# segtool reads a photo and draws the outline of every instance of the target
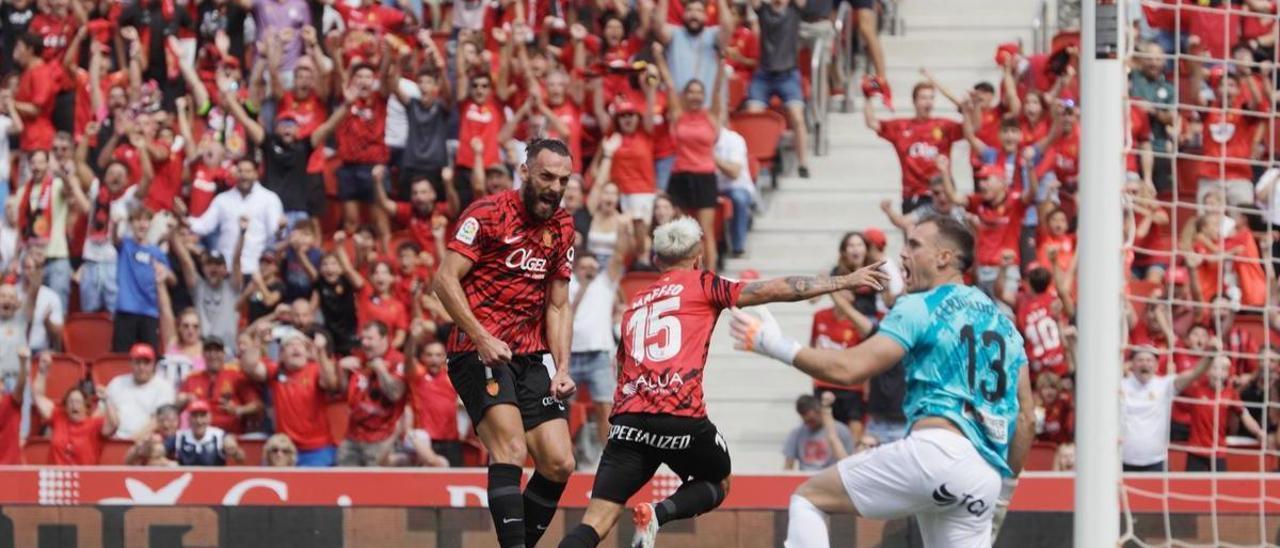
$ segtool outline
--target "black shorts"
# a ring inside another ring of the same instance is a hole
[[[715,173],[706,174],[702,173],[676,172],[671,175],[667,190],[673,202],[677,207],[688,210],[694,210],[712,208],[716,207],[719,194]]]
[[[448,361],[449,377],[466,409],[474,428],[480,423],[486,411],[494,405],[505,404],[516,405],[521,413],[524,429],[528,431],[548,421],[558,419],[567,420],[568,414],[566,404],[550,395],[550,375],[543,362],[542,354],[515,355],[509,363],[488,367],[481,362],[477,352],[464,352],[450,355]]]
[[[592,497],[623,505],[650,480],[661,464],[666,464],[683,481],[706,481],[717,483],[730,476],[731,463],[727,445],[712,422],[707,419],[666,415],[628,413],[612,417],[609,438],[600,460],[592,492]]]
[[[368,203],[372,203],[374,196],[372,170],[373,164],[345,164],[338,168],[336,174],[338,186],[337,197],[340,201],[358,201]]]
[[[852,421],[863,421],[866,414],[866,402],[861,391],[820,387],[815,387],[812,394],[820,400],[823,392],[832,392],[836,398],[832,406],[833,418],[842,423],[848,423]]]

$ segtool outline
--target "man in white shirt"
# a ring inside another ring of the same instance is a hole
[[[713,151],[719,192],[730,198],[733,204],[733,217],[731,221],[728,237],[732,257],[739,257],[743,255],[751,214],[751,210],[756,198],[756,188],[750,174],[747,145],[743,136],[724,125],[720,131]]]
[[[1166,466],[1173,398],[1206,372],[1217,353],[1221,353],[1222,341],[1214,335],[1211,339],[1212,354],[1202,357],[1196,367],[1179,374],[1156,375],[1158,360],[1155,350],[1149,347],[1138,348],[1132,352],[1128,373],[1121,381],[1122,399],[1122,462],[1124,472],[1164,472]]]
[[[191,229],[202,237],[217,233],[215,248],[225,257],[232,261],[239,232],[239,220],[247,217],[249,224],[245,236],[243,252],[240,257],[242,274],[249,275],[256,273],[261,255],[275,240],[277,232],[284,226],[285,217],[282,203],[278,196],[261,185],[258,180],[258,168],[253,160],[246,158],[237,161],[234,172],[237,180],[236,187],[216,196],[206,211],[200,216],[189,219]]]
[[[588,390],[596,411],[596,431],[599,443],[597,451],[602,451],[604,443],[608,439],[609,417],[616,388],[616,373],[612,359],[616,350],[613,315],[619,287],[630,246],[631,235],[624,232],[619,234],[615,248],[604,271],[594,255],[585,252],[576,259],[569,289],[570,301],[573,308],[573,336],[571,350],[570,375],[578,387]]]
[[[129,353],[132,365],[132,374],[119,376],[109,382],[106,388],[106,401],[117,411],[118,427],[114,436],[118,439],[132,439],[146,427],[154,413],[160,406],[175,403],[176,396],[174,384],[156,374],[156,356],[153,348],[145,343],[137,343],[131,348]]]

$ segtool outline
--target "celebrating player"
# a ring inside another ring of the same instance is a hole
[[[559,207],[572,167],[570,152],[562,141],[542,138],[527,145],[527,162],[520,167],[524,187],[480,199],[463,212],[436,279],[435,292],[456,324],[447,341],[449,377],[464,404],[479,437],[489,453],[488,502],[501,547],[534,547],[553,517],[566,483],[575,466],[564,401],[576,391],[568,372],[572,321],[567,289],[573,262],[574,231],[571,217]],[[522,494],[520,488],[523,462],[532,454],[536,470]],[[556,368],[553,376],[543,364],[543,354],[549,351]]]
[[[659,526],[669,521],[693,517],[717,508],[727,494],[730,460],[726,444],[708,418],[702,396],[702,380],[711,334],[721,311],[729,307],[802,300],[832,292],[867,287],[879,292],[888,279],[879,262],[840,277],[793,277],[748,283],[727,280],[702,269],[702,232],[696,221],[685,217],[657,228],[652,243],[662,269],[661,277],[648,288],[637,293],[622,318],[623,336],[616,357],[622,369],[615,397],[608,440],[602,456],[583,523],[568,533],[560,548],[594,547],[613,528],[626,502],[653,476],[659,465],[666,463],[685,482],[672,496],[656,505],[642,504],[635,508],[636,536],[632,546],[651,548]]]
[[[875,335],[852,349],[808,349],[783,335],[767,312],[763,321],[742,312],[735,313],[731,330],[740,347],[778,359],[818,379],[843,385],[859,383],[902,361],[908,378],[904,408],[911,431],[906,439],[846,458],[803,483],[791,497],[786,547],[792,548],[829,547],[826,513],[847,512],[874,519],[893,519],[915,514],[926,547],[989,547],[992,543],[992,521],[996,506],[1006,507],[1034,435],[1033,403],[1022,339],[1015,327],[980,290],[964,285],[963,276],[973,263],[974,237],[964,225],[948,217],[933,216],[911,228],[901,259],[910,294],[899,298]]]

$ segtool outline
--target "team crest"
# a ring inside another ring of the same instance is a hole
[[[551,247],[553,240],[550,230],[544,230],[542,233],[542,243],[544,247]]]
[[[932,133],[933,139],[937,140],[941,140],[943,136],[943,130],[939,127],[935,127]]]
[[[494,379],[490,378],[486,384],[486,391],[490,396],[495,397],[499,394],[499,386],[498,382]]]
[[[460,242],[467,245],[473,244],[480,228],[479,223],[474,217],[469,217],[461,224],[455,235],[455,239]]]

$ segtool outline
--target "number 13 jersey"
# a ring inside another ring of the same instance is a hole
[[[906,352],[903,362],[907,383],[903,409],[909,425],[926,416],[945,417],[959,427],[987,462],[1005,476],[1012,475],[1007,462],[1008,448],[1013,437],[1019,405],[1017,397],[1018,378],[1022,367],[1027,363],[1023,340],[1012,321],[998,310],[989,297],[974,287],[949,284],[928,291],[901,296],[880,326],[879,332],[900,344]]]
[[[665,272],[649,287],[635,294],[622,317],[622,341],[617,350],[617,361],[620,365],[619,381],[614,400],[613,415],[629,413],[646,413],[700,418],[706,416],[702,384],[711,335],[722,310],[735,305],[744,285],[702,270],[674,269]]]

